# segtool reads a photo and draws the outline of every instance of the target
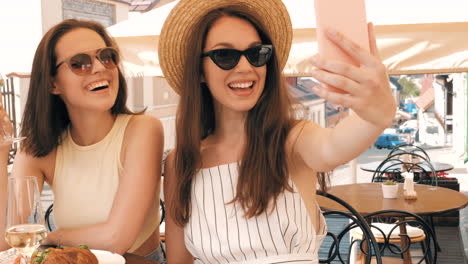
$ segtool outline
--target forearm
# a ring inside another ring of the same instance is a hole
[[[7,169],[8,157],[9,151],[4,150],[0,152],[0,185],[0,234],[5,234],[6,222],[5,224],[6,217],[5,212],[6,214],[6,208],[7,188],[8,174]],[[0,251],[5,250],[9,248],[9,246],[4,239],[0,239]]]
[[[324,147],[330,151],[324,150],[324,151],[329,153],[327,157],[334,161],[333,167],[341,165],[355,158],[365,151],[368,147],[372,145],[385,128],[382,126],[377,126],[369,122],[362,119],[354,113],[339,122],[338,124],[332,131],[329,145]]]
[[[85,244],[89,246],[89,248],[105,250],[120,254],[124,254],[133,244],[129,242],[135,240],[125,234],[123,229],[113,228],[106,223],[100,223],[88,227],[71,229],[60,229],[50,233],[49,234],[45,242],[47,244],[51,244],[69,246],[78,246],[81,244]]]

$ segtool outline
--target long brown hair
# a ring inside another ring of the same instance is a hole
[[[247,145],[240,164],[239,177],[236,194],[232,202],[238,202],[244,210],[247,218],[262,214],[277,196],[286,189],[292,191],[288,183],[288,170],[285,146],[286,139],[291,128],[298,122],[294,117],[292,106],[292,99],[287,91],[286,84],[282,76],[277,56],[274,52],[267,66],[265,88],[256,105],[249,111],[245,126],[247,137]],[[188,56],[184,71],[182,90],[177,113],[176,132],[175,172],[177,176],[176,191],[173,198],[172,209],[174,220],[182,226],[187,223],[191,214],[191,203],[192,181],[201,166],[201,158],[200,147],[201,141],[213,132],[215,128],[215,120],[212,96],[206,84],[201,82],[202,64],[201,57],[196,55]],[[236,7],[227,7],[210,12],[199,24],[197,29],[187,41],[190,52],[197,51],[201,54],[206,36],[212,24],[218,19],[224,16],[238,17],[251,23],[256,29],[263,44],[271,44],[271,40],[260,21]]]
[[[33,62],[28,96],[22,121],[21,135],[27,138],[21,143],[21,150],[36,157],[44,157],[60,144],[60,138],[63,132],[68,126],[70,121],[65,104],[61,98],[57,95],[52,94],[50,91],[53,86],[53,77],[57,74],[56,69],[57,57],[55,53],[55,48],[58,41],[65,34],[76,29],[85,28],[92,30],[99,34],[102,38],[107,46],[116,48],[118,50],[117,46],[104,27],[96,22],[71,19],[65,20],[51,28],[43,37],[36,50]],[[119,89],[116,101],[111,109],[112,114],[126,113],[127,114],[133,114],[125,105],[127,98],[127,85],[120,67],[118,66]]]

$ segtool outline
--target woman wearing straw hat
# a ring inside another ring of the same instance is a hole
[[[317,173],[331,170],[357,156],[365,150],[391,122],[396,109],[385,68],[378,59],[374,36],[370,27],[371,54],[362,50],[338,33],[329,32],[329,38],[360,63],[358,67],[335,61],[325,61],[316,57],[313,76],[323,83],[339,87],[349,94],[345,95],[320,89],[315,92],[329,101],[351,108],[357,114],[346,118],[334,128],[322,128],[313,122],[295,120],[290,97],[281,76],[291,46],[292,32],[290,18],[281,0],[216,0],[212,1],[182,0],[173,9],[165,22],[159,41],[159,56],[162,69],[169,83],[180,96],[177,117],[177,138],[176,149],[168,155],[165,174],[165,198],[168,215],[166,222],[166,240],[168,263],[237,263],[318,263],[317,252],[326,232],[326,224],[317,204],[314,190],[318,182],[323,183],[323,174]]]

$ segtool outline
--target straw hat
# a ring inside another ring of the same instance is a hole
[[[271,39],[282,71],[286,63],[292,43],[292,27],[289,15],[286,8],[281,0],[180,0],[180,2],[172,9],[163,26],[159,40],[158,49],[158,55],[162,71],[170,86],[180,95],[183,75],[183,67],[188,50],[187,41],[191,33],[197,30],[196,27],[206,14],[214,10],[230,6],[234,6],[239,7],[247,13],[255,17],[262,23]]]

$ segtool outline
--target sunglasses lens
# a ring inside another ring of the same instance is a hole
[[[106,68],[111,69],[115,68],[119,61],[119,58],[117,53],[114,49],[110,48],[103,48],[99,53],[98,57],[100,61]]]
[[[221,68],[225,70],[229,70],[235,67],[237,64],[239,60],[240,56],[240,52],[235,50],[229,49],[219,49],[221,50],[216,50],[213,52],[213,56],[211,57],[216,64],[217,65]]]
[[[73,72],[78,75],[83,75],[89,73],[92,67],[92,59],[90,55],[86,54],[77,54],[70,59],[69,64]]]
[[[267,46],[258,46],[249,49],[245,51],[245,54],[248,60],[252,65],[256,67],[260,67],[266,64],[270,58],[272,53],[272,50]]]

